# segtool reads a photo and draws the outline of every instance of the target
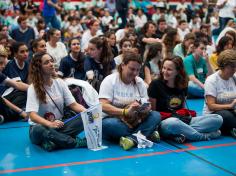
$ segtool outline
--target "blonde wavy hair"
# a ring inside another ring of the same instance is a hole
[[[235,65],[236,63],[236,51],[232,49],[228,49],[223,51],[219,54],[217,61],[217,64],[220,69],[222,69],[226,67],[224,66],[231,65]]]

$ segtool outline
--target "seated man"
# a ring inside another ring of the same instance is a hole
[[[192,54],[188,56],[184,59],[184,64],[185,70],[189,78],[188,90],[188,94],[190,97],[194,97],[203,98],[204,96],[204,83],[207,76],[208,70],[206,60],[203,58],[205,53],[206,47],[206,45],[204,41],[195,41],[194,44],[194,50]]]

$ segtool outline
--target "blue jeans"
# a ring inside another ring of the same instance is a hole
[[[199,86],[193,82],[191,81],[189,81],[188,86],[188,94],[191,98],[191,96],[201,98],[205,97],[204,96],[204,89]]]
[[[142,134],[147,137],[151,135],[152,134],[154,130],[156,130],[161,120],[160,118],[160,114],[159,113],[155,111],[151,111],[146,120],[136,127],[137,128],[132,129],[128,127],[125,123],[120,120],[120,118],[116,117],[109,116],[104,118],[102,122],[103,132],[103,138],[107,140],[110,140],[117,141],[122,137],[127,137],[131,138],[135,141],[137,142],[136,136],[131,135],[136,133],[140,130]]]
[[[193,141],[197,141],[206,140],[206,138],[205,134],[208,133],[216,131],[220,128],[223,122],[223,120],[221,116],[216,114],[206,114],[208,115],[193,117],[189,125],[174,117],[171,117],[162,121],[160,125],[160,130],[161,134],[165,137],[169,137],[178,135],[182,134],[188,139]]]
[[[56,15],[52,16],[44,16],[45,23],[47,27],[51,27],[48,25],[50,24],[52,28],[54,28],[60,30],[61,26],[60,22],[57,17]]]

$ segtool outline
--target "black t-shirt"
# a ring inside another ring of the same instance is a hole
[[[62,59],[60,63],[59,70],[62,73],[63,77],[64,78],[69,77],[73,77],[77,79],[84,80],[85,80],[86,76],[85,77],[84,64],[84,56],[81,52],[80,54],[80,58],[76,61],[72,59],[70,55],[68,55]]]
[[[156,109],[157,111],[166,112],[171,112],[171,108],[173,110],[177,110],[183,108],[184,106],[184,100],[187,93],[187,88],[183,89],[173,88],[168,87],[164,82],[164,81],[159,80],[155,80],[153,81],[152,81],[148,89],[148,94],[150,98],[152,98],[156,99]]]
[[[162,39],[163,35],[166,33],[166,29],[164,32],[159,30],[158,28],[156,31],[156,36],[160,39]]]
[[[107,76],[109,75],[105,72],[105,69],[104,69],[102,64],[101,63],[97,63],[94,59],[88,56],[87,56],[84,62],[84,68],[85,72],[92,71],[94,72],[94,78],[96,78],[98,80],[102,80]],[[114,58],[110,63],[111,72],[114,68],[115,70],[115,63]]]

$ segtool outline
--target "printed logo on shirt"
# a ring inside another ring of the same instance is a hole
[[[51,112],[47,112],[44,114],[44,118],[47,120],[52,122],[55,121],[55,115]]]

